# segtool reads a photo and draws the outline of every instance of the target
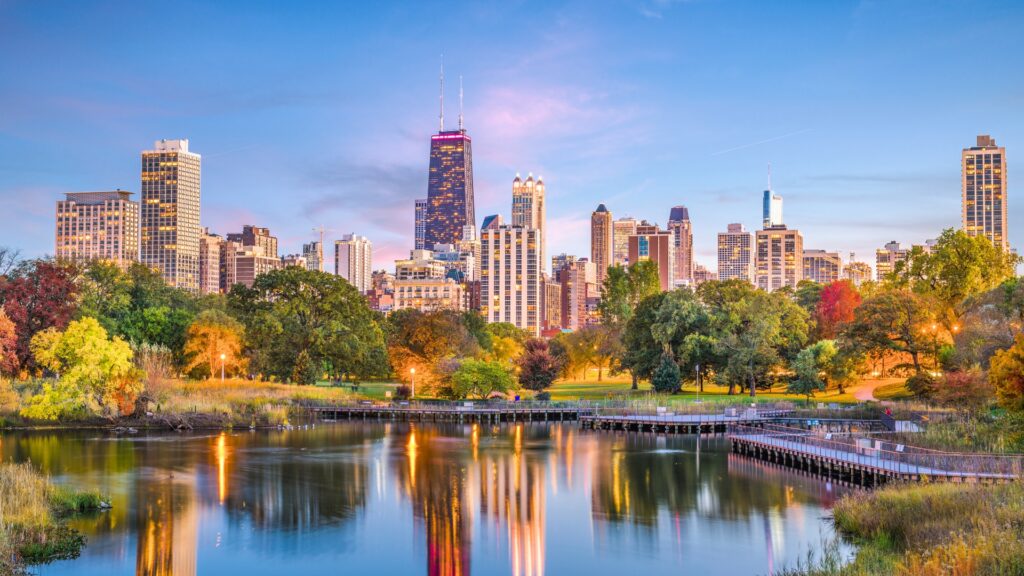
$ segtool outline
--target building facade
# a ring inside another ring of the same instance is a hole
[[[408,259],[398,260],[395,261],[395,280],[418,280],[444,277],[446,272],[446,267],[444,262],[434,258],[434,253],[429,250],[412,250]]]
[[[727,225],[727,231],[718,233],[717,242],[717,257],[718,279],[723,280],[740,279],[754,283],[754,260],[753,256],[754,236],[739,223],[732,223]]]
[[[546,218],[545,199],[545,186],[541,176],[534,180],[531,172],[525,181],[517,174],[513,181],[512,192],[512,210],[511,225],[527,228],[541,229],[539,253],[540,261],[544,263],[546,254],[545,239],[546,228],[545,223]]]
[[[354,234],[348,234],[335,242],[335,274],[344,278],[361,293],[365,293],[371,289],[373,268],[372,267],[372,243],[366,237]]]
[[[978,135],[975,147],[965,148],[962,153],[962,227],[969,236],[984,236],[1004,251],[1009,251],[1008,231],[1007,178],[1005,148],[997,146],[995,140],[987,135]]]
[[[779,227],[784,225],[783,218],[783,198],[769,189],[763,192],[763,207],[762,205],[763,220],[762,224],[764,229]]]
[[[449,278],[429,278],[425,279],[394,280],[394,310],[411,308],[425,312],[441,310],[464,311],[466,302],[461,284]]]
[[[139,204],[131,199],[132,192],[118,190],[107,192],[89,192],[65,193],[65,199],[56,202],[55,257],[76,262],[100,260],[112,263],[123,269],[139,260],[139,227],[140,209]]]
[[[838,252],[829,252],[824,250],[812,249],[805,249],[803,252],[803,279],[812,281],[821,284],[829,284],[840,279],[842,268],[842,261]]]
[[[657,265],[661,288],[664,292],[672,289],[673,285],[675,256],[673,236],[671,232],[659,230],[658,226],[643,222],[636,226],[636,232],[628,238],[628,265],[643,261],[653,261]]]
[[[803,239],[798,230],[789,230],[784,225],[759,231],[755,235],[756,246],[755,269],[755,285],[763,290],[772,291],[787,286],[795,288],[803,277]]]
[[[431,138],[431,143],[427,202],[423,238],[424,248],[431,248],[436,244],[456,244],[462,240],[464,226],[475,225],[472,154],[472,142],[465,130],[448,131],[442,130]]]
[[[562,318],[561,314],[562,306],[562,289],[561,284],[554,279],[545,275],[543,279],[542,296],[542,326],[543,330],[559,330],[562,326]]]
[[[302,255],[306,261],[306,268],[309,270],[324,272],[324,255],[322,242],[318,241],[303,244],[302,249]]]
[[[636,233],[638,223],[635,218],[626,217],[613,221],[613,260],[612,265],[618,265],[627,266],[630,264],[629,257],[629,238]]]
[[[426,249],[425,240],[426,218],[428,199],[415,199],[414,249]]]
[[[603,287],[608,267],[614,264],[614,237],[612,215],[604,204],[600,204],[592,214],[591,219],[591,260],[594,264],[597,276],[596,281],[599,287]]]
[[[481,231],[481,311],[488,322],[508,322],[537,336],[541,326],[541,282],[542,264],[540,258],[541,231],[535,229],[502,225],[488,227]]]
[[[843,278],[849,280],[859,287],[864,283],[872,280],[872,270],[870,265],[865,262],[851,261],[843,267]]]
[[[221,262],[224,240],[221,236],[210,233],[209,228],[204,228],[200,241],[200,267],[199,290],[201,294],[213,294],[221,292]]]
[[[676,206],[671,209],[668,224],[668,231],[672,234],[674,255],[673,272],[673,285],[680,285],[692,283],[693,279],[693,231],[687,208],[683,206]]]
[[[881,281],[888,275],[895,271],[896,265],[900,262],[904,261],[910,256],[910,249],[904,248],[895,240],[886,244],[881,248],[876,251],[876,263],[875,267],[876,275],[876,280]]]
[[[155,143],[153,150],[143,151],[141,157],[140,262],[159,271],[169,285],[195,292],[199,292],[199,245],[202,232],[200,222],[201,156],[189,151],[189,140],[160,140]]]

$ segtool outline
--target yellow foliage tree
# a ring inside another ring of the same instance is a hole
[[[244,373],[246,361],[242,354],[243,326],[228,314],[218,310],[207,310],[200,313],[190,326],[187,332],[184,350],[188,363],[185,371],[192,373],[201,373],[210,378],[220,374],[222,367],[225,374],[232,375]]]

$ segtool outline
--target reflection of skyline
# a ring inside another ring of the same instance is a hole
[[[694,438],[595,433],[567,425],[530,424],[506,425],[363,423],[320,426],[307,430],[121,439],[6,434],[0,453],[7,460],[31,459],[56,478],[111,495],[115,507],[112,513],[72,520],[90,538],[84,556],[118,569],[85,572],[183,576],[224,568],[242,557],[253,574],[269,573],[269,564],[286,571],[297,561],[316,573],[319,561],[335,558],[349,566],[372,569],[387,555],[391,573],[423,573],[440,576],[499,573],[533,576],[565,571],[568,555],[572,565],[592,570],[635,563],[656,574],[673,563],[697,561],[719,542],[740,543],[745,551],[736,561],[756,571],[780,566],[800,548],[820,543],[822,503],[829,505],[838,496],[829,485],[731,455],[723,438],[704,438],[699,459]],[[75,563],[48,566],[43,574],[78,574]],[[382,549],[373,544],[404,533],[416,546],[393,543]]]

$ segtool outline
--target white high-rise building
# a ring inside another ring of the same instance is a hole
[[[348,234],[335,242],[335,274],[344,278],[361,293],[365,293],[370,290],[372,283],[372,243],[364,236],[353,234]]]
[[[131,200],[131,192],[118,190],[109,192],[88,192],[66,193],[66,198],[57,202],[56,211],[56,233],[55,254],[58,258],[81,262],[97,259],[113,263],[124,269],[139,260],[139,203]]]
[[[541,176],[534,180],[531,172],[525,181],[517,174],[513,182],[513,190],[512,215],[511,222],[512,226],[516,226],[541,230],[539,252],[540,261],[544,262],[546,252],[544,243],[545,221],[546,216],[545,203],[545,186]]]
[[[506,225],[492,225],[481,230],[481,311],[488,322],[507,322],[538,335],[541,325],[541,257],[542,233],[540,229]]]

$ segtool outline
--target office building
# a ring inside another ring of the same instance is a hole
[[[1009,251],[1008,236],[1007,173],[1005,148],[997,146],[995,140],[987,135],[978,135],[975,147],[965,148],[962,152],[962,228],[970,236],[984,236],[1004,251]]]
[[[672,282],[674,286],[691,283],[693,279],[693,233],[687,207],[683,206],[676,206],[671,209],[667,227],[672,236],[674,257]]]
[[[842,268],[842,261],[838,252],[829,252],[824,250],[812,249],[805,249],[803,252],[803,279],[812,281],[821,284],[829,284],[839,280]]]
[[[719,279],[717,273],[711,271],[701,264],[694,264],[692,283],[695,287],[705,282]]]
[[[594,264],[597,276],[596,281],[599,287],[603,287],[608,267],[613,265],[614,259],[614,236],[612,216],[604,204],[600,204],[592,214],[591,219],[591,260]]]
[[[546,231],[545,186],[541,177],[534,180],[531,172],[525,181],[517,174],[513,181],[512,194],[512,214],[511,225],[527,228],[541,229],[539,253],[540,262],[545,262],[545,235]]]
[[[542,310],[543,308],[542,327],[545,330],[560,330],[562,326],[561,312],[562,308],[562,286],[554,279],[544,274],[542,290]]]
[[[93,260],[100,260],[112,263],[123,269],[139,260],[139,204],[131,199],[132,192],[118,190],[107,192],[88,192],[66,193],[64,199],[56,202],[56,214],[55,257],[81,263]]]
[[[414,244],[414,249],[427,249],[425,244],[426,218],[428,200],[424,198],[415,200],[415,221]]]
[[[428,179],[428,191],[422,248],[431,248],[436,244],[458,244],[463,238],[464,227],[468,225],[476,226],[475,215],[473,179],[472,141],[463,126],[460,89],[460,103],[459,126],[457,130],[446,130],[444,123],[444,80],[442,69],[439,132],[431,137],[430,160]]]
[[[673,234],[667,231],[662,231],[655,225],[644,221],[636,226],[636,232],[628,238],[628,265],[643,261],[652,261],[657,265],[661,288],[664,292],[673,288],[674,268],[675,260]]]
[[[772,191],[769,185],[769,189],[764,191],[763,196],[763,228],[766,229],[783,226],[783,198]]]
[[[741,279],[753,283],[754,279],[754,260],[753,255],[754,239],[752,234],[746,230],[741,223],[732,223],[727,225],[727,231],[718,233],[717,250],[718,280]]]
[[[803,239],[798,230],[791,230],[782,225],[756,232],[755,239],[756,248],[755,257],[755,285],[763,290],[772,291],[787,286],[795,288],[803,277]]]
[[[572,259],[555,272],[555,278],[561,288],[560,302],[561,306],[560,316],[562,329],[577,330],[586,325],[588,317],[587,306],[587,299],[594,289],[595,284],[587,282],[588,272],[593,273],[593,264],[585,259]]]
[[[361,294],[371,289],[372,270],[372,244],[366,237],[354,234],[348,234],[335,242],[335,274],[342,277],[355,287]]]
[[[612,265],[616,265],[629,266],[629,237],[636,233],[637,223],[636,219],[630,217],[626,217],[613,221],[613,258]]]
[[[540,258],[541,230],[504,225],[490,225],[481,231],[481,310],[488,322],[508,322],[537,336],[541,325],[541,282],[542,264]]]
[[[201,156],[189,151],[189,140],[157,140],[153,150],[143,151],[141,157],[140,262],[159,271],[168,285],[195,292],[199,292],[199,249],[201,232],[200,218]]]

